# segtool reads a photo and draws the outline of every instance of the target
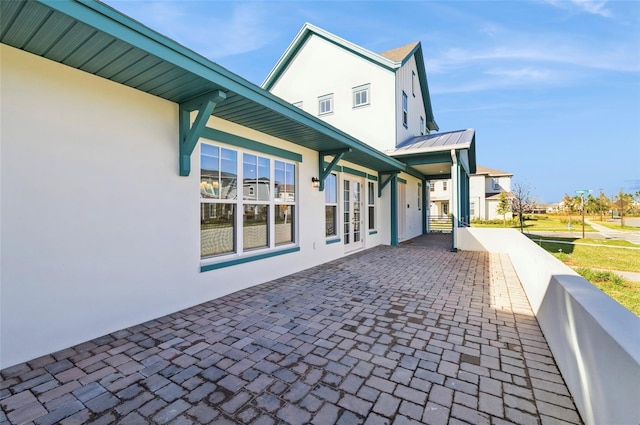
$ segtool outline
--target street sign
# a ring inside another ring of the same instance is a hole
[[[575,193],[577,195],[584,195],[592,193],[592,190],[588,190],[584,189],[586,190],[576,190]]]

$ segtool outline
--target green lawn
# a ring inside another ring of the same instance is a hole
[[[557,231],[568,231],[568,225],[569,217],[565,216],[535,215],[526,215],[527,218],[524,224],[524,231],[529,232],[542,231],[546,232]],[[493,220],[490,222],[472,222],[471,227],[483,227],[500,228],[504,227],[502,220]],[[571,216],[571,230],[577,232],[582,232],[582,226],[581,217],[575,216]],[[507,228],[521,228],[517,219],[512,221],[507,221]],[[585,224],[585,232],[591,232],[595,231],[589,225]]]
[[[590,219],[594,224],[598,224],[603,226],[614,230],[625,231],[640,231],[640,228],[624,225],[626,226],[621,226],[620,224],[613,222],[602,221],[598,220]]]
[[[575,269],[578,273],[612,298],[638,316],[640,316],[640,282],[632,282],[624,279],[614,273],[605,271],[596,271],[586,268]]]

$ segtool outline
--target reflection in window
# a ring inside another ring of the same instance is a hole
[[[203,257],[235,252],[235,205],[223,203],[203,203],[201,205],[201,256]]]
[[[282,204],[283,205],[276,205],[275,210],[275,241],[276,245],[294,242],[294,230],[295,206]]]
[[[325,236],[336,236],[337,234],[337,182],[337,178],[335,174],[329,174],[325,180],[325,232]]]
[[[368,205],[368,229],[373,231],[376,227],[375,226],[375,189],[374,182],[368,182],[368,195],[367,199]]]
[[[257,248],[268,247],[268,205],[258,204],[246,204],[242,207],[244,208],[243,221],[243,246],[245,251]]]

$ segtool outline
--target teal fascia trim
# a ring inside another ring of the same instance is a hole
[[[189,102],[184,104],[180,104],[179,109],[179,170],[180,176],[189,176],[191,167],[191,155],[205,127],[217,104],[218,104],[226,99],[226,94],[220,90],[216,90],[208,95],[201,97],[197,103]],[[199,111],[193,124],[189,129],[190,112],[197,109]]]
[[[418,75],[425,111],[427,128],[432,131],[438,131],[439,128],[435,120],[432,108],[428,86],[426,71],[424,65],[424,59],[420,42],[414,52],[415,53]]]
[[[393,246],[399,246],[398,233],[398,189],[397,174],[393,174],[391,178],[391,182],[390,219],[390,232],[391,236],[390,245]]]
[[[356,176],[365,178],[367,175],[367,173],[361,171],[345,166],[343,166],[342,169],[343,172],[348,174]]]
[[[319,157],[319,190],[322,191],[324,190],[324,184],[325,180],[333,168],[338,163],[345,153],[349,153],[353,150],[350,148],[345,148],[343,149],[324,151],[319,152],[318,159]],[[324,165],[325,163],[325,156],[333,156],[335,157],[333,159],[326,168]]]
[[[288,249],[275,251],[258,255],[244,257],[222,262],[204,265],[200,266],[200,272],[205,272],[237,265],[260,260],[273,257],[287,254],[300,251],[300,247],[295,247]]]
[[[403,184],[407,184],[407,180],[406,180],[402,178],[398,177],[397,180],[399,183]]]
[[[426,175],[423,177],[427,180],[440,180],[451,179],[451,173],[446,173],[448,174],[427,175]]]
[[[374,175],[368,174],[366,175],[368,176],[366,176],[368,180],[378,181],[378,177]]]
[[[211,140],[220,142],[242,148],[297,162],[302,162],[302,155],[294,152],[272,146],[246,138],[207,127],[206,126],[202,133],[201,137]]]
[[[416,178],[421,180],[424,179],[424,175],[417,170],[409,166],[408,165],[404,171],[404,172]]]
[[[382,192],[385,186],[390,183],[393,177],[397,175],[398,172],[393,171],[391,172],[381,172],[379,175],[379,180],[380,182],[378,186],[378,197],[382,197]],[[384,178],[382,176],[384,175],[388,175],[388,177]]]
[[[442,163],[452,163],[451,154],[449,150],[445,152],[440,152],[428,154],[417,154],[404,156],[394,156],[398,159],[409,166]]]
[[[370,230],[368,234],[371,235],[376,235],[378,233],[377,230],[372,230],[371,232]]]
[[[337,243],[341,242],[341,239],[339,238],[337,239],[329,239],[325,241],[326,245]]]

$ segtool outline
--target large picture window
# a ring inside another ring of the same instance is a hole
[[[338,217],[337,212],[338,205],[337,188],[337,175],[332,173],[327,176],[324,187],[325,197],[325,237],[337,236],[337,221]]]
[[[202,143],[201,148],[201,179],[200,184],[201,214],[201,259],[226,254],[240,254],[254,250],[273,248],[279,245],[295,242],[295,206],[296,202],[295,189],[295,164],[254,154]]]

